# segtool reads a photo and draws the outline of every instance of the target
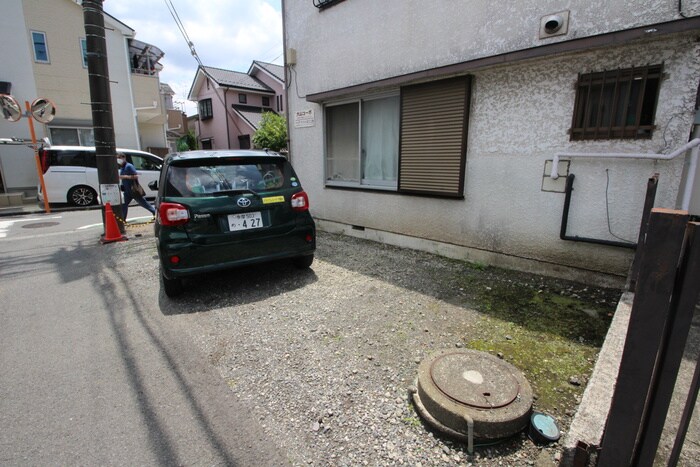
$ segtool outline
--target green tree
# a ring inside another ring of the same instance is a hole
[[[274,151],[279,151],[287,148],[287,125],[284,117],[273,112],[264,112],[258,129],[253,136],[253,143],[256,148],[267,148]]]
[[[177,150],[180,152],[186,151],[193,150],[197,149],[197,144],[195,135],[193,130],[190,130],[187,134],[181,137],[177,141]]]

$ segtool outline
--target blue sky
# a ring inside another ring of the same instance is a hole
[[[204,65],[244,72],[248,70],[253,60],[282,64],[283,57],[282,24],[280,0],[169,0],[174,7],[199,57]],[[166,54],[161,62],[165,66],[160,74],[161,82],[169,84],[176,93],[174,100],[183,105],[195,75],[197,63],[192,55],[169,10],[165,0],[104,0],[104,10],[136,31],[136,39],[157,46]],[[183,106],[188,115],[196,113],[195,105],[188,101]]]

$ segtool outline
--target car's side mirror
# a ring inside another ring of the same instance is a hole
[[[148,183],[148,186],[151,190],[156,191],[158,190],[158,180],[153,180]]]

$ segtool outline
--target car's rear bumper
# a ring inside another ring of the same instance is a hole
[[[158,239],[158,250],[163,273],[166,277],[172,279],[239,267],[252,264],[310,255],[315,252],[315,227],[312,223],[295,227],[292,231],[283,234],[270,237],[256,238],[238,242],[222,243],[211,245],[195,243],[190,241],[165,241]],[[178,258],[177,264],[172,261],[173,256]]]

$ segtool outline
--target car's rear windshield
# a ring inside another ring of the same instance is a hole
[[[255,161],[243,160],[219,162],[210,160],[202,164],[196,164],[190,161],[170,166],[166,175],[166,183],[164,195],[170,197],[186,197],[209,196],[230,191],[243,191],[247,190],[255,192],[274,190],[290,186],[291,183],[298,183],[293,178],[290,167],[286,160],[281,159],[273,161]]]

